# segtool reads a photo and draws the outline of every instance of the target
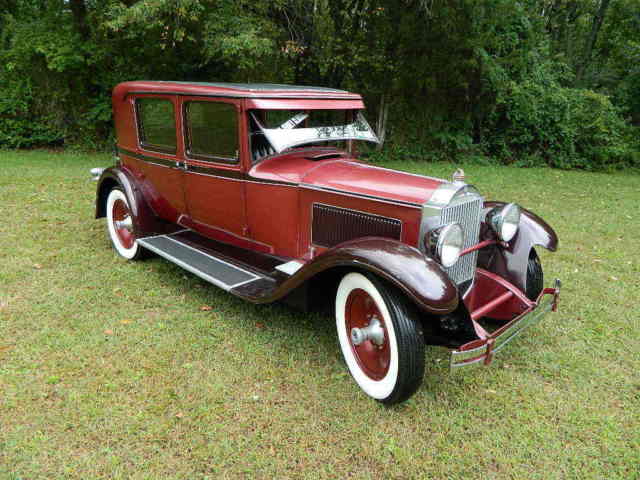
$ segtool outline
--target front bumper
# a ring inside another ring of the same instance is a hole
[[[545,288],[536,301],[530,308],[491,334],[487,338],[470,342],[451,352],[450,361],[450,368],[454,369],[481,364],[488,365],[496,354],[500,352],[512,340],[527,328],[537,323],[550,311],[556,311],[558,302],[561,285],[560,280],[556,279],[554,288]]]

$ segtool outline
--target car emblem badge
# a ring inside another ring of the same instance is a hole
[[[463,169],[459,168],[454,171],[454,172],[452,176],[453,182],[456,183],[465,183],[465,173]]]

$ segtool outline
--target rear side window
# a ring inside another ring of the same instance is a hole
[[[192,101],[185,104],[186,141],[187,151],[190,157],[199,159],[215,161],[238,162],[238,132],[236,108],[233,104],[209,102]]]
[[[140,98],[136,100],[136,107],[138,126],[138,131],[140,144],[146,149],[175,154],[176,152],[176,138],[174,106],[170,100],[158,98]]]

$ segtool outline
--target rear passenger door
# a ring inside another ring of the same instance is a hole
[[[232,99],[185,98],[181,106],[185,144],[185,195],[188,213],[194,223],[193,227],[205,235],[223,241],[234,243],[232,237],[244,237],[246,233],[244,186],[239,152],[240,110],[239,103]]]
[[[134,155],[127,153],[127,163],[132,164],[133,168],[141,182],[146,198],[157,215],[175,223],[186,211],[186,204],[183,189],[183,172],[178,153],[177,117],[175,112],[178,112],[176,99],[171,96],[144,95],[134,98],[134,106],[138,141],[137,150]]]

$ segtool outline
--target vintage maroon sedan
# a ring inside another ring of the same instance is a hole
[[[150,250],[211,283],[255,304],[282,300],[306,308],[334,305],[338,338],[347,366],[359,386],[370,396],[388,405],[408,399],[420,385],[424,374],[425,343],[450,347],[452,368],[488,363],[510,340],[557,305],[560,283],[544,289],[542,268],[534,246],[557,250],[556,233],[538,216],[511,203],[486,201],[459,170],[450,181],[376,167],[358,158],[359,142],[379,142],[363,115],[364,105],[359,95],[335,89],[277,85],[192,83],[139,81],[120,84],[113,90],[113,106],[117,137],[117,163],[113,168],[93,170],[98,181],[96,218],[105,217],[112,245],[122,257],[134,261]]]

